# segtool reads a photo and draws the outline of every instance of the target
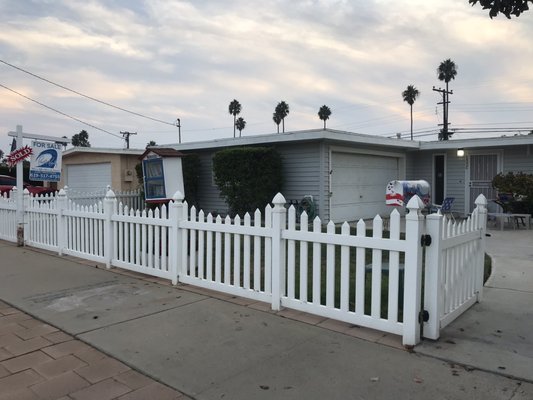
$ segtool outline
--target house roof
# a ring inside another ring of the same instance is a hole
[[[328,140],[341,143],[347,143],[377,145],[400,148],[411,149],[418,149],[418,142],[414,141],[409,141],[342,131],[329,129],[318,129],[316,130],[309,130],[288,132],[277,134],[268,134],[249,136],[237,138],[227,138],[205,141],[166,145],[164,147],[171,147],[178,150],[195,150],[238,146],[249,145],[274,144],[283,143],[313,141]]]
[[[165,147],[148,147],[142,154],[139,158],[142,159],[149,153],[152,152],[162,157],[182,157],[185,155],[184,154],[177,150],[173,148]]]
[[[138,156],[142,154],[146,149],[127,149],[107,148],[85,147],[73,147],[63,152],[62,157],[67,157],[76,154],[86,153],[99,154],[129,155]]]
[[[438,150],[464,148],[500,147],[516,145],[533,144],[533,135],[509,136],[486,138],[464,139],[453,139],[446,141],[415,141],[355,133],[330,129],[317,129],[282,133],[278,134],[267,134],[241,137],[237,138],[227,138],[204,141],[165,145],[165,148],[172,148],[176,150],[197,150],[249,145],[260,145],[284,143],[327,140],[341,144],[359,144],[379,146],[415,151],[420,150]],[[152,150],[158,148],[153,146]]]
[[[520,135],[516,136],[508,136],[485,138],[463,139],[454,139],[446,141],[442,141],[420,142],[420,150],[451,149],[465,148],[465,149],[509,146],[526,145],[533,144],[533,135]]]

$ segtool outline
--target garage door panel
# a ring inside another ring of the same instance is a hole
[[[88,192],[103,191],[109,185],[111,185],[111,163],[97,163],[95,164],[83,164],[67,165],[67,185],[71,190],[79,192]]]
[[[390,210],[385,206],[384,196],[386,184],[390,181],[399,178],[398,157],[392,157],[334,152],[332,156],[332,165],[331,184],[332,192],[330,212],[331,219],[337,222],[362,218],[372,218],[377,214],[386,215]]]

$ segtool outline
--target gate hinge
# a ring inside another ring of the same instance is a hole
[[[426,310],[421,310],[419,313],[419,323],[426,322],[429,320],[429,312]]]
[[[421,246],[430,246],[432,242],[432,240],[431,236],[427,234],[423,234],[421,237]]]

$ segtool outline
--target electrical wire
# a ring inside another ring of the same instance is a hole
[[[90,123],[84,121],[78,118],[68,114],[56,109],[36,100],[29,97],[6,86],[0,83],[0,87],[1,87],[28,100],[33,102],[45,108],[55,112],[66,117],[88,126],[116,137],[122,140],[123,138],[120,136],[104,129],[96,126]]]
[[[8,66],[18,70],[55,86],[88,99],[99,103],[116,109],[130,114],[157,122],[162,123],[167,125],[176,126],[175,123],[172,123],[155,118],[120,107],[95,98],[84,94],[78,91],[69,88],[26,70],[9,63],[5,61],[0,59],[0,63],[2,63]]]

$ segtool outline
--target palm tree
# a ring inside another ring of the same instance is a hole
[[[438,79],[446,83],[446,88],[444,104],[444,117],[442,133],[442,140],[448,140],[448,120],[449,92],[448,87],[451,80],[455,79],[457,72],[457,66],[451,59],[447,59],[441,62],[437,70]]]
[[[411,140],[413,140],[413,105],[417,98],[419,97],[420,93],[418,89],[413,85],[408,85],[406,90],[402,92],[402,96],[404,101],[408,103],[410,106],[410,110],[411,130]]]
[[[324,121],[324,131],[326,128],[326,120],[328,120],[331,114],[331,111],[329,107],[325,105],[324,105],[319,109],[318,114],[319,118]]]
[[[285,132],[284,125],[284,119],[288,116],[289,112],[289,105],[284,101],[280,101],[282,102],[279,102],[275,109],[275,113],[278,115],[282,122],[282,131]]]
[[[233,123],[234,131],[234,139],[236,136],[236,125],[235,127],[236,121],[236,117],[241,111],[242,106],[241,105],[235,98],[234,100],[230,102],[228,109],[229,113],[234,116],[234,125]]]
[[[275,112],[273,114],[273,121],[276,123],[277,127],[277,132],[279,135],[279,126],[282,120],[280,116],[280,115]]]
[[[241,137],[242,131],[245,127],[246,125],[246,121],[241,117],[240,117],[236,120],[235,125],[236,129],[239,130],[239,137]]]

